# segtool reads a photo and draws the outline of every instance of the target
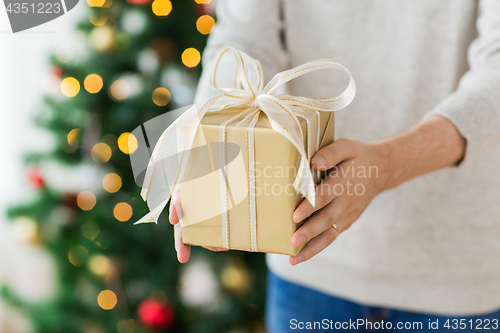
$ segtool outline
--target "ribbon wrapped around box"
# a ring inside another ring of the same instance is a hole
[[[156,222],[172,195],[181,212],[182,240],[184,244],[218,247],[222,248],[296,255],[302,247],[293,248],[290,241],[292,235],[301,224],[294,223],[292,218],[293,211],[303,198],[307,198],[311,204],[315,206],[315,185],[319,178],[310,168],[310,160],[316,151],[332,142],[334,137],[334,119],[333,112],[346,107],[355,96],[355,83],[348,69],[336,61],[327,59],[312,61],[278,74],[264,87],[263,71],[259,62],[246,54],[231,47],[222,47],[213,61],[210,76],[211,86],[222,93],[211,98],[200,107],[193,106],[164,131],[154,148],[146,171],[141,195],[147,202],[151,212],[136,223]],[[275,93],[284,83],[304,74],[321,69],[337,69],[346,72],[351,77],[345,92],[334,98],[311,98]],[[216,82],[217,69],[221,58],[227,52],[231,52],[237,60],[234,87],[218,88]]]

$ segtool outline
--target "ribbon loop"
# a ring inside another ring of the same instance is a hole
[[[145,177],[141,195],[147,202],[151,212],[136,223],[157,222],[158,217],[170,198],[176,186],[180,183],[186,168],[190,150],[193,146],[194,138],[203,118],[207,112],[216,112],[236,107],[234,113],[230,119],[220,125],[221,131],[220,137],[225,141],[225,128],[229,125],[247,127],[249,132],[249,170],[253,159],[253,129],[258,121],[260,112],[266,114],[273,129],[292,143],[301,156],[300,166],[293,185],[297,191],[315,205],[315,186],[310,166],[310,159],[319,146],[319,112],[330,112],[340,110],[350,104],[354,97],[356,89],[355,82],[347,67],[333,60],[323,59],[306,63],[289,70],[276,74],[264,88],[263,68],[259,62],[246,54],[226,45],[217,52],[210,71],[210,85],[222,93],[208,100],[201,108],[193,107],[188,110],[166,129],[158,141],[151,156]],[[343,71],[349,75],[350,81],[344,92],[334,98],[309,98],[275,93],[282,85],[304,74],[325,69],[334,69]],[[232,53],[236,62],[233,87],[218,87],[216,82],[218,66],[226,51]],[[249,192],[251,205],[255,205],[255,176],[249,175]],[[308,148],[304,144],[304,135],[298,118],[306,119]],[[255,230],[255,213],[251,214],[250,230]],[[252,236],[250,250],[256,251],[255,232]],[[224,237],[224,246],[229,248],[228,239]],[[227,214],[223,214],[227,222]],[[254,212],[255,208],[249,207]]]

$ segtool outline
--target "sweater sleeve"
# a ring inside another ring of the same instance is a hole
[[[477,22],[477,27],[479,35],[471,44],[468,51],[469,70],[461,79],[457,90],[424,117],[439,115],[446,118],[452,122],[467,142],[465,156],[459,164],[461,165],[474,158],[473,157],[500,142],[500,0],[481,0],[479,4],[479,16]]]
[[[246,53],[260,61],[263,67],[264,77],[266,83],[277,73],[286,68],[286,57],[282,46],[281,37],[282,23],[280,17],[280,0],[218,0],[216,9],[217,23],[209,37],[202,59],[204,68],[199,82],[195,98],[196,103],[202,102],[218,93],[209,86],[209,73],[210,65],[216,52],[223,46],[228,45]],[[218,68],[217,79],[218,85],[234,82],[234,60],[228,56],[224,56]]]

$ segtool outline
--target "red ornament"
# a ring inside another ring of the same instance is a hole
[[[152,2],[152,0],[127,0],[128,3],[132,5],[143,5],[148,4]]]
[[[57,76],[55,77],[61,78],[63,76],[63,72],[62,68],[58,67],[52,67],[52,71],[53,75]]]
[[[27,178],[30,185],[35,188],[44,188],[45,186],[45,182],[42,174],[39,169],[35,168],[36,167],[32,167],[27,170]]]
[[[147,326],[153,329],[167,329],[172,327],[175,318],[174,311],[170,305],[164,302],[154,299],[145,299],[139,306],[137,312],[139,319]]]

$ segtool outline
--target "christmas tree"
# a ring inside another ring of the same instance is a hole
[[[263,313],[266,268],[262,254],[233,251],[215,253],[201,248],[194,248],[190,262],[184,265],[178,264],[173,242],[173,229],[165,212],[158,224],[132,225],[148,211],[132,174],[129,156],[138,148],[130,131],[148,120],[169,111],[191,103],[200,71],[200,53],[215,22],[211,0],[87,0],[89,19],[78,24],[72,44],[58,51],[51,59],[52,73],[43,84],[48,94],[36,122],[53,133],[57,144],[49,153],[31,153],[26,157],[28,182],[38,190],[36,201],[10,208],[9,215],[26,240],[46,248],[52,255],[57,267],[58,291],[51,299],[39,304],[26,303],[4,286],[1,296],[14,306],[21,308],[30,317],[35,333],[171,332],[264,332]],[[51,180],[47,170],[59,170]],[[78,190],[68,184],[79,183]]]

